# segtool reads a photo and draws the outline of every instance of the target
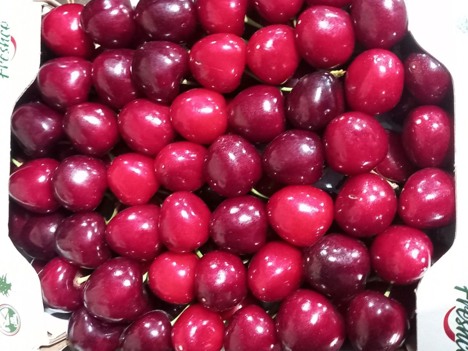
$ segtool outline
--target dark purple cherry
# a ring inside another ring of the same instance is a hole
[[[245,139],[237,135],[224,135],[216,139],[210,146],[205,163],[205,177],[210,187],[219,194],[226,197],[232,197],[247,194],[261,177],[262,173],[260,156],[255,148]]]
[[[74,350],[87,351],[93,351],[97,350],[104,351],[115,351],[119,346],[119,339],[126,325],[124,324],[109,324],[95,318],[84,308],[80,308],[72,314],[68,324],[67,341],[69,346]]]
[[[106,322],[131,322],[149,310],[149,306],[148,301],[143,289],[142,271],[140,265],[135,261],[122,257],[116,257],[101,264],[98,268],[93,271],[84,288],[84,304],[87,310],[94,316]]]
[[[55,170],[60,163],[54,159],[48,158],[39,158],[27,162],[11,174],[9,180],[9,194],[12,199],[25,208],[33,212],[42,213],[48,213],[57,210],[60,206],[54,195],[52,176]]]
[[[405,338],[408,327],[407,315],[405,309],[399,302],[380,293],[375,291],[367,290],[356,296],[350,303],[346,313],[345,320],[348,339],[350,340],[354,350],[361,351],[393,351],[398,350]]]
[[[327,71],[317,71],[303,76],[294,86],[292,90],[286,99],[286,116],[289,122],[296,128],[317,131],[323,128],[334,118],[345,111],[345,102],[343,86],[340,80]]]
[[[105,48],[119,48],[128,46],[134,38],[136,30],[136,24],[134,20],[133,6],[130,0],[90,0],[84,7],[81,13],[81,24],[83,28],[93,40],[96,43]]]
[[[63,220],[57,228],[55,236],[56,249],[60,256],[66,259],[72,263],[83,268],[92,269],[96,268],[101,264],[113,256],[105,240],[105,233],[106,225],[104,217],[97,212],[82,212],[71,215]]]
[[[188,53],[183,47],[177,44],[166,41],[152,41],[145,43],[135,51],[132,64],[132,77],[138,88],[151,100],[165,104],[169,104],[178,95],[180,82],[188,71]],[[145,3],[142,0],[139,4]]]
[[[66,158],[62,161],[55,171],[52,180],[55,196],[62,206],[69,210],[74,212],[94,210],[101,202],[107,189],[107,172],[105,163],[99,159],[83,155],[75,155]]]
[[[371,271],[370,258],[367,247],[359,240],[340,234],[332,233],[323,237],[314,245],[304,249],[304,274],[306,282],[315,290],[329,297],[334,300],[341,301],[345,300],[353,296],[365,288],[367,278]]]
[[[52,107],[60,110],[64,110],[73,105],[87,101],[92,85],[92,63],[79,57],[70,57],[60,57],[49,60],[40,67],[37,77],[37,85],[40,93],[45,103]]]
[[[130,49],[110,49],[105,50],[94,59],[92,65],[92,78],[94,87],[100,99],[111,107],[117,109],[121,108],[138,97],[139,93],[135,83],[133,82],[131,74],[131,68],[133,59],[134,51]]]
[[[22,244],[22,231],[29,218],[34,214],[23,207],[13,201],[9,201],[8,231],[8,235],[12,242],[19,251],[23,253]]]
[[[12,133],[22,146],[25,153],[34,157],[40,157],[46,155],[56,146],[57,142],[63,139],[65,135],[62,126],[63,115],[52,109],[40,102],[31,102],[22,105],[17,108],[12,115],[11,120],[11,129]]]
[[[378,48],[389,49],[403,39],[407,32],[408,18],[404,0],[353,0],[351,10],[351,16],[353,20],[354,28],[356,35],[356,40],[367,48]]]
[[[250,304],[237,311],[230,320],[225,332],[224,343],[224,347],[226,351],[256,351],[260,350],[279,351],[280,347],[274,322],[268,313],[264,309],[259,306],[254,304]]]
[[[280,90],[276,87],[264,85],[256,85],[244,89],[231,100],[228,106],[228,123],[230,130],[243,137],[253,143],[262,143],[270,141],[285,130],[284,97]]]
[[[71,312],[76,310],[81,307],[83,302],[82,293],[82,287],[79,282],[78,279],[82,277],[84,272],[78,267],[59,257],[55,257],[45,265],[39,274],[43,300],[46,306],[55,310],[62,312]]]
[[[316,133],[309,131],[291,129],[279,135],[268,144],[263,153],[263,168],[267,176],[274,180],[287,185],[299,185],[312,184],[319,180],[322,174],[324,163],[324,153],[321,139]]]
[[[448,94],[451,86],[451,77],[449,71],[436,59],[427,53],[419,52],[410,54],[404,61],[405,73],[405,86],[412,95],[422,104],[440,104]]]
[[[196,30],[197,24],[197,19],[195,5],[191,0],[140,0],[135,9],[135,20],[153,41],[170,41],[176,43],[186,42],[192,38]]]
[[[165,312],[161,310],[154,310],[143,315],[136,320],[125,329],[120,338],[121,341],[119,350],[124,351],[173,351],[171,336],[172,326],[170,322],[169,315]]]
[[[281,304],[276,317],[276,326],[282,347],[287,350],[302,351],[339,351],[345,339],[345,328],[343,319],[339,313],[332,304],[322,295],[314,291],[305,289],[299,289],[294,292],[284,299]]]
[[[253,196],[245,195],[224,200],[215,210],[212,214],[210,225],[210,235],[214,242],[222,249],[239,255],[256,253],[265,243],[267,238],[268,223],[265,205],[261,200]]]

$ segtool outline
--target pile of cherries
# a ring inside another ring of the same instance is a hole
[[[417,45],[407,29],[407,13],[403,0],[140,0],[136,5],[127,0],[92,0],[84,4],[66,4],[46,10],[42,23],[43,60],[35,81],[18,103],[11,118],[12,160],[10,182],[10,238],[39,272],[44,304],[52,312],[69,313],[68,343],[72,350],[276,351],[397,350],[414,331],[414,289],[428,267],[452,244],[455,208],[453,165],[453,101],[451,76],[443,65]]]

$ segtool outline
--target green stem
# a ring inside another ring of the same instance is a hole
[[[174,326],[174,325],[180,317],[185,311],[186,310],[192,305],[188,304],[175,318],[171,321],[171,325]]]
[[[337,78],[339,78],[343,77],[346,73],[346,71],[342,69],[338,69],[340,70],[331,70],[330,73]]]
[[[245,23],[255,28],[259,29],[263,28],[263,26],[257,22],[251,19],[250,17],[246,16],[244,18],[244,23]]]
[[[262,194],[254,188],[252,188],[251,191],[252,194],[260,198],[267,200],[270,198]]]
[[[23,165],[23,163],[13,158],[12,157],[11,161],[15,166],[19,168],[19,167]]]

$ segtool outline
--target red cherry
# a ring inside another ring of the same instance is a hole
[[[258,30],[252,35],[247,44],[247,66],[259,79],[268,84],[274,85],[278,85],[283,83],[292,77],[299,65],[300,57],[295,41],[295,33],[292,27],[285,25],[269,25]]]
[[[224,96],[215,91],[201,88],[196,88],[185,92],[176,97],[170,107],[170,118],[175,130],[183,137],[189,141],[200,144],[211,144],[215,139],[224,134],[227,128],[227,121],[226,102]]]
[[[108,185],[113,194],[125,205],[135,205],[147,203],[155,194],[159,187],[153,165],[154,163],[153,159],[145,155],[134,153],[126,153],[118,156],[113,160],[107,171]]]
[[[188,304],[195,298],[195,273],[199,258],[193,253],[179,253],[168,251],[156,257],[149,267],[148,276],[148,284],[151,290],[156,296],[162,300],[172,304]]]
[[[94,44],[92,38],[86,33],[81,25],[81,15],[84,5],[77,3],[66,3],[50,10],[43,18],[41,31],[42,39],[45,45],[58,56],[73,56],[85,58],[90,58],[94,51]]]
[[[302,7],[304,0],[252,0],[251,3],[253,7],[259,15],[271,23],[285,23],[292,18],[298,14]]]
[[[248,269],[248,286],[253,295],[258,299],[265,302],[275,302],[280,301],[293,292],[298,289],[302,281],[303,272],[302,269],[302,255],[299,249],[281,241],[271,241],[266,244],[254,255],[250,261]]]
[[[198,82],[206,88],[212,89],[220,93],[228,93],[234,91],[240,84],[246,63],[246,44],[239,36],[228,33],[216,33],[204,37],[196,42],[191,48],[189,65],[191,73]]]
[[[430,239],[425,233],[418,229],[402,225],[393,225],[377,236],[373,242],[370,249],[370,254],[372,266],[378,275],[386,281],[397,284],[410,284],[420,279],[431,265],[433,252],[433,245]]]
[[[304,59],[311,65],[316,68],[324,68],[329,69],[343,64],[348,61],[352,54],[354,49],[354,32],[351,18],[347,12],[339,8],[328,6],[313,6],[303,11],[298,18],[296,29],[296,41],[299,52]]]
[[[196,5],[198,19],[202,27],[208,34],[219,33],[231,33],[240,36],[244,33],[244,20],[248,5],[248,0],[197,0]]]
[[[306,4],[309,6],[320,5],[333,6],[341,8],[348,6],[354,0],[305,0]]]
[[[326,192],[312,186],[304,185],[291,185],[281,189],[271,196],[267,204],[267,208],[269,223],[278,235],[291,244],[298,246],[308,246],[312,245],[322,236],[323,236],[331,225],[333,220],[333,200]]]
[[[345,78],[345,89],[346,99],[351,109],[373,115],[375,114],[387,112],[396,106],[402,95],[404,83],[404,68],[402,63],[398,57],[390,51],[383,49],[371,49],[363,52],[356,57],[349,66]]]
[[[121,137],[130,148],[135,151],[150,156],[155,156],[167,145],[174,139],[175,133],[169,117],[169,108],[161,104],[152,102],[145,99],[136,99],[125,105],[118,114],[118,127]]]

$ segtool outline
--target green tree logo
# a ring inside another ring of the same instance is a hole
[[[12,285],[8,282],[6,274],[0,276],[0,294],[4,296],[8,297],[9,294],[11,290]]]
[[[8,336],[14,335],[19,332],[20,326],[20,319],[19,315],[15,309],[9,305],[5,304],[0,306],[0,332]]]

